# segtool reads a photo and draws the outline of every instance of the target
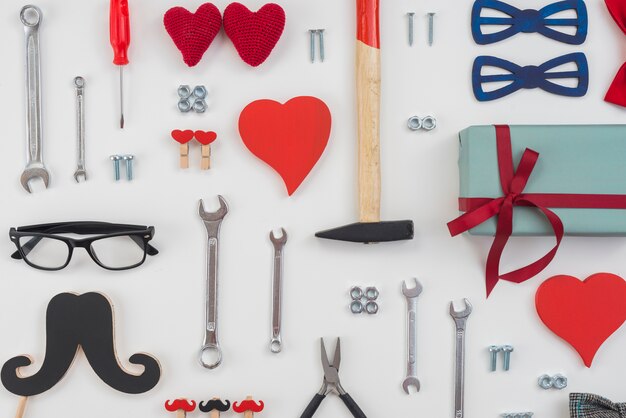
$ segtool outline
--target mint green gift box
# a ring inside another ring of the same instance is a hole
[[[539,153],[539,158],[523,193],[613,194],[626,195],[626,125],[510,125],[513,164],[516,169],[526,147]],[[460,132],[459,172],[460,176],[460,197],[497,198],[503,195],[500,183],[496,146],[496,132],[494,126],[472,126]],[[562,220],[566,235],[607,236],[626,236],[626,210],[613,209],[549,208]],[[536,208],[515,206],[513,220],[513,235],[523,236],[554,235],[552,228],[542,213]],[[470,234],[491,236],[495,235],[497,216],[492,218],[470,230]]]

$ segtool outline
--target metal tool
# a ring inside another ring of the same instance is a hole
[[[464,299],[465,308],[461,311],[456,311],[453,302],[450,303],[450,314],[455,323],[456,329],[455,385],[455,418],[464,418],[464,381],[465,359],[465,343],[466,323],[467,319],[472,312],[472,306],[468,300],[469,299]]]
[[[27,163],[21,177],[20,181],[25,190],[31,193],[30,181],[39,178],[43,181],[45,188],[49,186],[49,174],[43,163],[42,146],[41,86],[40,63],[39,27],[43,17],[40,8],[28,4],[21,9],[20,18],[24,26],[26,45],[26,76],[27,110]]]
[[[124,129],[124,122],[123,77],[123,67],[129,63],[128,56],[128,50],[130,42],[130,26],[128,0],[110,0],[110,42],[114,52],[114,57],[113,64],[119,66],[119,77],[120,117],[120,128]]]
[[[326,351],[323,338],[321,339],[321,360],[324,373],[323,383],[321,388],[308,405],[300,417],[301,418],[311,418],[315,413],[321,403],[327,395],[334,392],[338,395],[355,418],[366,418],[366,416],[349,394],[343,389],[338,375],[341,358],[340,347],[340,338],[337,339],[334,356],[332,363],[329,360]]]
[[[77,183],[80,183],[80,180],[87,181],[87,173],[85,167],[85,126],[84,103],[84,92],[85,82],[84,78],[79,76],[74,78],[74,83],[76,90],[77,118],[77,167],[74,173],[74,178]]]
[[[215,212],[205,212],[202,199],[199,203],[199,215],[203,222],[207,232],[207,256],[206,260],[207,272],[207,282],[205,303],[206,303],[206,319],[204,340],[200,352],[199,360],[202,366],[208,369],[214,369],[220,365],[222,361],[222,351],[218,341],[217,325],[218,315],[218,247],[220,227],[223,219],[228,212],[228,206],[222,195],[217,195],[221,207]],[[209,355],[215,356],[209,361],[204,358]]]
[[[281,228],[282,234],[280,238],[276,238],[273,231],[270,232],[270,239],[273,245],[274,249],[273,281],[272,286],[272,333],[270,345],[270,350],[274,353],[279,353],[282,348],[281,326],[282,314],[282,284],[283,262],[283,248],[288,238],[285,229]]]
[[[414,284],[413,288],[408,288],[404,280],[402,284],[402,292],[406,299],[407,307],[407,375],[403,382],[402,386],[406,394],[410,394],[410,386],[414,387],[417,393],[420,389],[420,383],[417,377],[416,341],[417,329],[417,298],[422,293],[423,287],[417,279],[413,278]]]
[[[431,12],[427,14],[428,18],[428,42],[429,46],[433,46],[434,36],[434,19],[435,13]]]
[[[409,46],[413,46],[414,42],[414,19],[415,13],[413,12],[409,12],[407,13],[408,23],[408,40]]]

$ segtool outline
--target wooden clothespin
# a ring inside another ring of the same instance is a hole
[[[245,400],[244,400],[238,405],[236,401],[233,405],[233,411],[244,414],[244,418],[253,418],[255,412],[261,412],[264,408],[264,403],[260,400],[258,404],[254,401],[252,396],[247,396]]]
[[[192,400],[191,402],[186,399],[182,398],[181,399],[177,399],[173,401],[169,401],[169,400],[165,402],[165,409],[170,412],[176,412],[176,418],[186,418],[186,413],[195,410],[196,406],[196,402]]]
[[[218,398],[215,397],[205,403],[201,401],[199,405],[198,409],[203,412],[208,413],[210,418],[220,418],[220,412],[224,412],[229,410],[231,405],[230,401],[226,400],[222,401]]]
[[[195,137],[197,141],[201,143],[201,153],[202,157],[201,162],[201,170],[206,170],[210,169],[210,163],[211,151],[210,144],[217,139],[217,134],[212,131],[206,131],[196,130],[195,133]]]
[[[180,168],[185,169],[189,168],[189,143],[194,137],[194,132],[191,130],[187,130],[183,131],[179,130],[173,130],[171,133],[171,137],[180,144]]]

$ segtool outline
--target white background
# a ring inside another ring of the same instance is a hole
[[[81,352],[63,381],[48,392],[30,399],[26,416],[167,417],[163,402],[180,396],[202,401],[217,395],[235,402],[250,394],[267,404],[261,416],[298,417],[322,382],[318,337],[342,337],[343,357],[340,374],[343,384],[369,417],[453,416],[453,323],[448,314],[449,300],[468,297],[475,306],[467,330],[466,411],[468,417],[494,417],[503,412],[534,411],[537,417],[566,418],[568,391],[592,391],[619,401],[626,400],[624,389],[626,332],[619,331],[599,350],[592,369],[586,369],[575,351],[541,325],[534,308],[534,291],[543,280],[558,273],[585,277],[601,270],[626,275],[624,239],[566,238],[554,262],[537,277],[519,286],[501,282],[487,302],[484,295],[484,265],[491,238],[449,237],[445,223],[457,216],[457,132],[471,124],[512,123],[625,123],[625,110],[603,102],[604,92],[626,56],[626,41],[600,0],[589,0],[589,38],[583,46],[569,46],[535,35],[522,35],[491,46],[475,46],[470,34],[471,1],[382,1],[382,219],[414,219],[416,235],[413,241],[370,246],[317,240],[314,232],[357,220],[354,64],[355,7],[353,0],[280,1],[288,16],[285,33],[267,62],[255,70],[243,63],[222,31],[196,68],[187,68],[162,25],[163,12],[176,4],[161,0],[131,0],[132,42],[126,80],[127,129],[118,130],[118,70],[113,65],[108,30],[108,0],[39,0],[44,17],[41,29],[45,160],[52,177],[49,189],[29,196],[19,185],[25,148],[24,38],[19,16],[22,1],[3,0],[0,9],[2,65],[0,80],[3,161],[0,188],[3,192],[0,229],[52,221],[97,220],[155,225],[154,245],[162,252],[135,270],[116,273],[102,270],[78,251],[68,269],[54,273],[40,272],[8,257],[14,249],[8,238],[0,241],[2,279],[0,283],[0,361],[28,352],[36,362],[27,372],[37,371],[45,351],[45,308],[56,293],[102,291],[115,304],[117,349],[121,362],[129,368],[128,356],[144,350],[161,361],[163,378],[155,389],[143,395],[125,395],[112,390],[94,374]],[[239,112],[252,100],[270,98],[283,101],[302,94],[323,98],[333,113],[332,137],[324,155],[295,195],[288,199],[280,177],[246,150],[236,129]],[[521,64],[537,64],[575,50],[586,52],[590,66],[590,87],[586,98],[570,99],[528,90],[495,102],[480,104],[472,97],[470,71],[475,55],[496,55]],[[216,371],[206,371],[196,362],[203,331],[205,231],[197,213],[198,198],[205,198],[209,209],[215,209],[217,193],[225,195],[231,209],[221,228],[219,327],[225,361]],[[409,397],[400,390],[405,371],[405,302],[400,290],[401,280],[417,276],[425,287],[418,306],[418,368],[423,390]],[[281,225],[290,233],[285,255],[283,353],[269,353],[272,250],[267,233]],[[210,172],[199,172],[200,148],[192,148],[190,170],[178,169],[178,144],[168,137],[172,129],[217,130]],[[72,80],[77,74],[86,78],[88,183],[75,185],[75,102]],[[205,84],[210,90],[210,111],[203,115],[181,115],[176,108],[178,84]],[[379,315],[354,317],[347,309],[350,285],[378,285],[381,308]],[[505,255],[504,270],[529,262],[552,246],[552,238],[514,239]],[[511,372],[488,373],[488,344],[515,344]],[[114,183],[109,154],[135,153],[135,181]],[[310,64],[307,28],[326,27],[326,63]],[[405,122],[413,114],[437,116],[439,127],[431,133],[410,133]],[[566,373],[570,386],[564,391],[542,391],[536,384],[539,374]],[[350,417],[338,397],[328,397],[317,416]],[[407,47],[405,12],[416,11],[416,45]],[[426,46],[426,12],[436,11],[435,46]],[[19,398],[3,390],[0,394],[0,412],[11,415]],[[539,8],[549,2],[527,0],[516,4]],[[262,6],[262,0],[245,1],[252,10]],[[229,3],[220,0],[215,3],[222,12]],[[184,2],[193,11],[201,2]]]

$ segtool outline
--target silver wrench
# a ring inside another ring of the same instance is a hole
[[[20,181],[25,190],[32,194],[29,182],[36,178],[40,178],[47,189],[49,182],[49,174],[44,165],[42,154],[42,135],[40,58],[39,37],[39,26],[42,20],[42,12],[37,6],[28,5],[23,7],[20,13],[20,19],[24,26],[26,45],[26,90],[28,103],[27,110],[27,164],[21,176]]]
[[[207,233],[207,257],[206,261],[207,271],[207,282],[205,304],[206,302],[206,322],[204,340],[200,352],[199,360],[202,366],[208,369],[214,369],[220,365],[222,360],[222,353],[217,336],[218,304],[217,305],[218,283],[218,246],[220,226],[223,219],[228,212],[228,205],[222,196],[218,195],[220,207],[216,212],[205,212],[202,199],[199,203],[199,214],[205,226]],[[209,362],[205,359],[205,355],[211,355],[212,357]]]
[[[454,308],[453,302],[450,303],[450,314],[454,321],[456,326],[456,339],[455,384],[455,418],[464,418],[464,395],[465,343],[466,321],[472,311],[472,306],[468,300],[469,299],[464,299],[465,309],[461,311],[456,311]]]
[[[270,232],[270,239],[274,247],[274,261],[273,272],[272,295],[272,334],[270,344],[270,350],[274,353],[280,353],[282,346],[281,328],[282,314],[282,287],[283,259],[283,248],[288,238],[285,229],[281,228],[281,238],[276,238],[273,231]]]
[[[84,93],[85,81],[83,77],[74,77],[74,83],[76,90],[77,118],[77,168],[74,174],[74,178],[77,183],[80,183],[80,178],[87,182],[87,173],[85,167],[85,132],[84,99]]]
[[[417,377],[416,341],[417,327],[417,298],[422,292],[423,287],[417,279],[413,278],[414,284],[413,288],[408,288],[405,281],[402,284],[402,292],[406,299],[407,305],[407,376],[404,380],[402,386],[406,394],[410,394],[409,388],[413,386],[418,393],[420,389],[420,383]]]

